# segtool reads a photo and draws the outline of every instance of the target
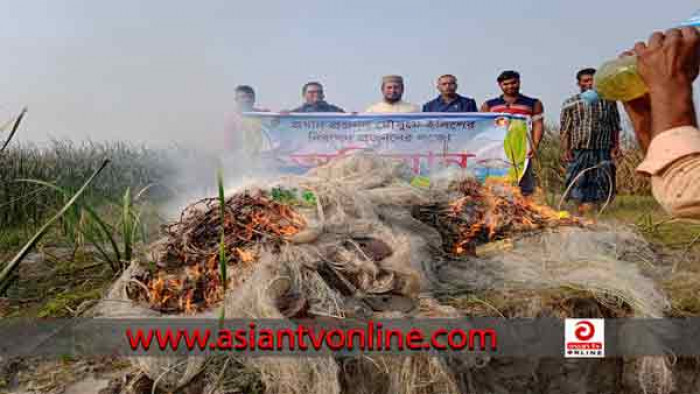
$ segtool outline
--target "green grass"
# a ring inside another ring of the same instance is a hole
[[[72,194],[90,175],[94,169],[106,158],[111,159],[111,164],[84,195],[83,201],[98,207],[107,202],[117,202],[126,189],[139,190],[149,185],[160,182],[172,174],[166,159],[166,152],[123,143],[85,143],[79,144],[63,141],[54,141],[49,146],[41,147],[30,144],[12,144],[0,156],[0,228],[24,226],[36,229],[64,203],[64,197],[47,187],[37,184],[15,181],[19,179],[33,179],[51,183]],[[163,197],[164,190],[153,190],[149,193],[156,199]]]
[[[656,219],[661,219],[667,216],[661,207],[652,196],[618,195],[609,206],[603,212],[600,217],[601,219],[616,220],[635,223],[646,215],[651,215]]]
[[[69,260],[66,248],[55,258],[48,254],[42,259],[37,261],[26,262],[19,270],[17,279],[7,290],[6,296],[10,305],[4,310],[0,311],[0,317],[68,317],[73,316],[71,310],[75,311],[85,302],[98,300],[114,279],[114,275],[110,269],[103,264],[95,263],[95,256],[90,253],[78,253]]]
[[[123,262],[134,258],[134,249],[137,245],[148,241],[148,236],[157,232],[158,226],[162,223],[151,201],[161,201],[172,192],[164,187],[157,187],[171,174],[165,151],[154,150],[122,143],[91,143],[75,144],[63,141],[55,141],[48,146],[40,148],[34,145],[12,144],[0,157],[0,254],[3,258],[0,262],[7,261],[7,254],[17,250],[65,204],[100,163],[106,158],[111,158],[111,163],[92,183],[77,202],[57,220],[56,224],[45,233],[41,244],[68,245],[76,249],[88,246],[97,248],[101,259],[111,265],[114,271],[119,270]]]
[[[98,299],[103,289],[120,269],[139,252],[143,252],[150,236],[157,233],[162,220],[154,203],[162,200],[167,189],[151,187],[168,176],[165,153],[125,144],[98,144],[88,143],[77,145],[67,142],[55,142],[41,149],[33,145],[13,144],[0,155],[0,269],[6,272],[6,295],[10,302],[9,310],[0,311],[0,315],[53,317],[69,315],[84,302]],[[38,272],[35,261],[22,261],[28,254],[48,246],[58,246],[62,251],[60,257],[46,260]],[[72,201],[75,194],[105,158],[110,158],[112,162],[85,190],[81,197]],[[20,264],[13,264],[18,255]],[[89,255],[88,261],[80,260]],[[48,221],[53,217],[55,224]]]
[[[102,289],[85,289],[79,288],[69,292],[59,294],[49,300],[38,309],[37,317],[70,317],[71,315],[70,310],[77,310],[83,302],[97,300],[102,297]]]
[[[109,164],[109,160],[105,160],[93,173],[78,190],[73,196],[64,196],[66,200],[61,209],[42,226],[23,247],[15,256],[15,257],[4,265],[0,274],[0,291],[4,290],[11,281],[13,272],[17,269],[18,266],[29,253],[50,230],[55,222],[63,217],[63,215],[72,210],[80,197],[89,186],[92,181],[97,178],[102,170]]]
[[[31,237],[32,233],[28,228],[21,226],[16,227],[8,227],[0,228],[0,257],[2,257],[2,252],[7,252],[18,249]]]

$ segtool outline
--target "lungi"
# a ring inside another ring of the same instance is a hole
[[[582,203],[589,203],[602,202],[607,200],[610,193],[612,193],[611,200],[614,196],[616,191],[616,167],[611,157],[610,149],[582,149],[578,150],[573,150],[573,161],[569,164],[566,174],[566,188],[568,188],[576,178],[575,184],[571,188],[567,200],[573,200]],[[585,171],[581,176],[578,175]]]

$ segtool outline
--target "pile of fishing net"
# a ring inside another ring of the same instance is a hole
[[[165,228],[165,237],[151,248],[151,257],[132,263],[95,310],[96,317],[122,318],[171,317],[217,318],[222,306],[227,318],[311,319],[492,316],[517,317],[576,317],[579,299],[604,316],[660,317],[668,303],[649,278],[641,273],[635,261],[648,257],[644,242],[627,231],[602,231],[575,220],[559,219],[558,213],[525,200],[516,191],[501,184],[480,185],[458,174],[437,175],[426,189],[412,186],[410,172],[403,165],[365,153],[336,159],[301,176],[282,177],[276,184],[252,185],[228,194],[223,213],[217,199],[206,199],[187,208],[177,222]],[[375,393],[542,392],[543,383],[563,389],[574,374],[580,373],[579,386],[599,387],[595,373],[611,369],[607,363],[581,363],[573,370],[570,363],[467,357],[398,356],[255,358],[225,360],[195,355],[165,358],[134,357],[134,361],[162,389],[172,392],[198,377],[209,383],[205,393],[236,392],[226,384],[238,384],[244,370],[256,377],[266,393],[324,394],[331,393]],[[671,382],[664,359],[644,359],[634,366],[638,384],[654,392],[668,392]],[[225,254],[227,283],[222,283],[219,260]],[[221,238],[222,222],[224,227],[223,253]]]

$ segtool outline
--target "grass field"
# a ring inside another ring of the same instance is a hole
[[[112,162],[86,192],[84,200],[100,205],[104,202],[113,202],[119,198],[128,186],[133,190],[139,190],[151,184],[158,183],[168,176],[168,169],[163,152],[123,143],[82,143],[78,144],[62,141],[54,141],[49,146],[40,148],[31,144],[13,145],[0,155],[0,225],[4,227],[24,227],[40,224],[63,203],[63,197],[47,187],[23,181],[30,179],[51,182],[72,194],[106,157]]]
[[[165,154],[159,151],[121,143],[104,144],[90,143],[76,144],[56,141],[45,147],[14,144],[0,154],[0,259],[2,268],[37,231],[46,222],[59,211],[106,158],[111,161],[89,186],[81,197],[49,230],[13,274],[12,281],[6,290],[5,311],[9,316],[17,313],[34,316],[63,316],[70,314],[71,306],[77,307],[86,300],[100,298],[102,290],[125,261],[130,260],[158,229],[161,221],[154,203],[166,197],[166,190],[157,186],[169,175]]]

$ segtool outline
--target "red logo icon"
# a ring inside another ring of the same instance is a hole
[[[509,122],[508,118],[502,117],[500,117],[495,120],[495,122],[496,126],[501,127],[507,127],[509,123]]]
[[[574,332],[577,339],[581,341],[587,341],[591,339],[595,334],[595,327],[591,322],[587,321],[581,321],[576,324],[576,328]]]
[[[578,358],[600,358],[605,357],[605,324],[604,319],[565,319],[564,352],[565,357]]]

